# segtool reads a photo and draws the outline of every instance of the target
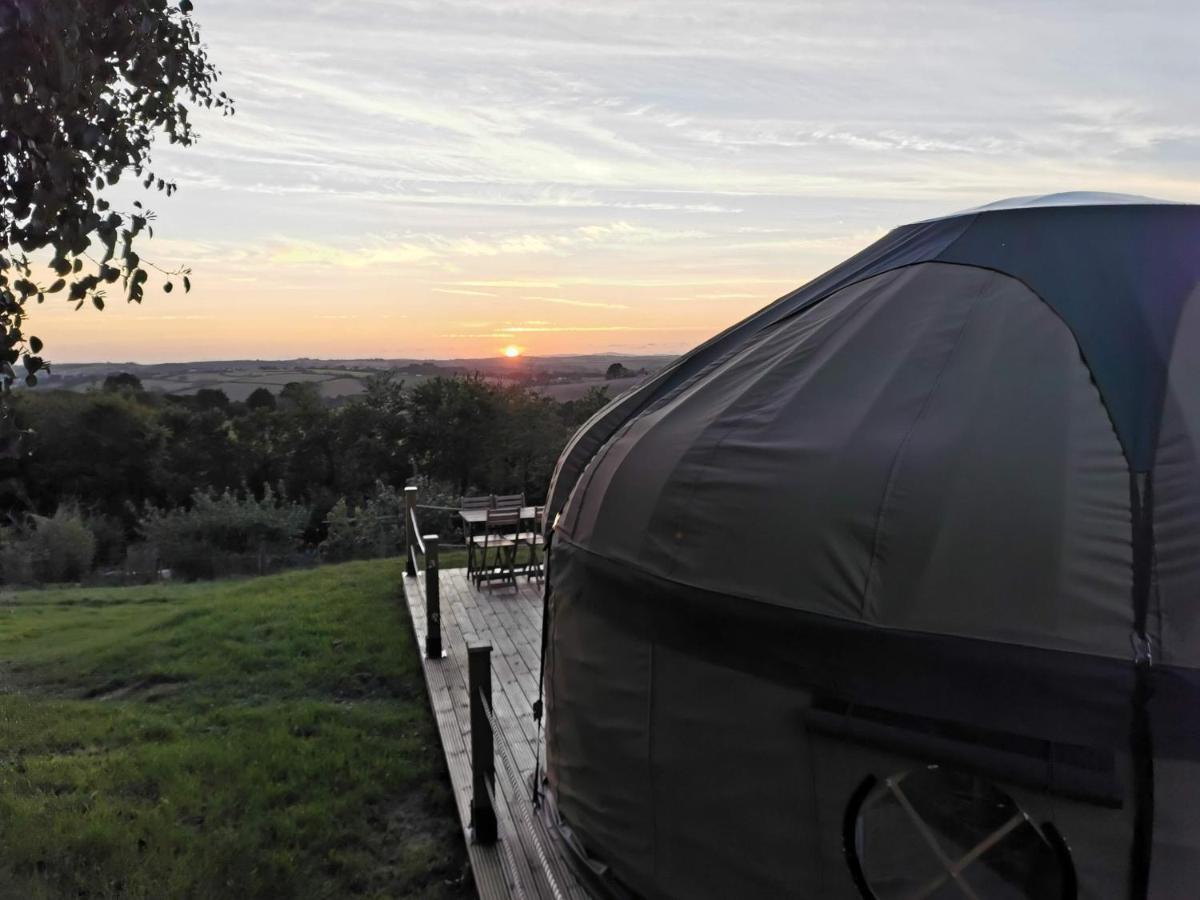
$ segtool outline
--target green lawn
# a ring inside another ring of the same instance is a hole
[[[106,589],[70,588],[0,595],[0,897],[181,898],[471,897],[474,891],[406,614],[400,600],[401,562],[390,560],[345,564],[251,580]]]

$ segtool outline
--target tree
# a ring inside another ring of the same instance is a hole
[[[311,382],[288,382],[282,387],[278,399],[279,405],[287,410],[310,412],[324,408],[319,386]]]
[[[193,397],[193,405],[200,410],[216,409],[223,410],[228,408],[230,403],[229,398],[221,388],[200,388]]]
[[[224,405],[169,405],[159,414],[159,421],[167,434],[160,481],[164,498],[171,505],[183,505],[197,486],[221,490],[238,487],[243,481],[246,468],[241,450],[233,435],[227,412],[228,400]],[[224,397],[223,392],[217,391],[218,396]]]
[[[141,393],[144,389],[142,383],[138,377],[130,373],[121,372],[108,375],[104,380],[102,388],[105,392],[116,393],[123,391],[131,391],[135,393]]]
[[[634,374],[621,363],[615,362],[610,365],[607,369],[605,375],[606,380],[611,380],[627,378]]]
[[[274,410],[276,407],[276,398],[266,387],[261,387],[254,390],[248,397],[246,401],[246,406],[252,410]]]
[[[561,414],[566,425],[573,431],[577,429],[590,419],[597,412],[609,403],[611,399],[608,395],[608,387],[593,387],[581,398],[562,403],[560,407]]]
[[[498,452],[494,460],[497,470],[492,473],[490,481],[493,488],[510,492],[521,491],[530,496],[543,496],[549,483],[556,460],[571,433],[557,414],[559,406],[554,400],[518,386],[497,389],[501,409]]]
[[[128,302],[141,302],[150,273],[133,245],[143,235],[152,236],[153,213],[136,200],[131,211],[117,212],[101,195],[131,172],[145,188],[172,195],[177,186],[150,170],[150,144],[160,132],[173,143],[190,145],[195,138],[187,104],[233,111],[231,100],[213,88],[219,73],[210,63],[191,15],[192,0],[0,0],[0,80],[5,92],[0,107],[0,377],[5,391],[15,379],[14,365],[21,359],[30,386],[45,366],[42,341],[24,332],[28,303],[63,293],[78,309],[88,302],[102,310],[109,287],[118,284]],[[188,270],[169,271],[162,290],[171,292],[176,276],[189,291]],[[52,275],[40,279],[42,261],[47,259]]]
[[[21,462],[20,480],[33,511],[50,515],[64,499],[76,498],[93,510],[128,520],[128,503],[138,504],[158,497],[165,433],[156,410],[131,393],[78,393],[54,391],[46,392],[19,392],[12,400],[17,426],[37,426]]]
[[[368,399],[358,398],[337,410],[333,417],[336,464],[334,471],[334,487],[337,493],[353,500],[370,495],[375,490],[376,482],[381,479],[392,484],[403,484],[411,469],[404,444],[406,418],[396,411],[372,404]]]
[[[494,457],[499,440],[498,427],[500,412],[496,388],[479,376],[445,378],[439,377],[424,380],[408,394],[408,447],[424,474],[451,480],[463,494],[472,483],[478,483]]]

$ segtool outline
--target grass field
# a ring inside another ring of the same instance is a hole
[[[197,898],[471,897],[474,892],[413,641],[399,597],[400,561],[359,562],[236,582],[107,589],[59,589],[0,595],[0,888],[0,897]]]

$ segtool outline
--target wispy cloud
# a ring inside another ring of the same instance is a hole
[[[588,301],[557,297],[533,296],[526,296],[521,299],[532,301],[588,308],[624,310],[631,308],[626,304],[617,304],[604,302]]]
[[[625,249],[651,243],[678,241],[701,236],[700,232],[668,230],[632,225],[626,221],[589,225],[558,232],[506,234],[487,236],[465,235],[453,238],[434,233],[393,236],[371,236],[361,247],[306,241],[285,243],[270,251],[269,262],[278,265],[314,265],[353,268],[372,266],[439,266],[456,261],[481,257],[563,255],[582,248],[617,247]]]
[[[1071,189],[1102,189],[1200,200],[1200,94],[1193,90],[1200,7],[1191,0],[1141,5],[1081,2],[991,4],[928,0],[920,14],[885,0],[714,3],[685,0],[498,0],[320,0],[207,0],[196,13],[209,49],[240,109],[233,118],[198,115],[199,144],[156,149],[155,169],[180,181],[178,197],[152,200],[161,217],[143,255],[163,265],[191,264],[194,292],[150,299],[140,316],[110,308],[101,317],[48,315],[81,353],[167,353],[144,334],[126,345],[124,322],[145,321],[157,302],[177,317],[212,316],[212,353],[225,354],[242,339],[249,354],[332,353],[339,333],[317,319],[336,297],[336,315],[357,315],[372,355],[474,353],[501,334],[494,323],[468,337],[444,335],[452,321],[477,318],[485,300],[517,319],[556,303],[563,318],[620,316],[622,333],[544,331],[524,339],[540,353],[613,345],[681,349],[811,278],[898,224],[1008,196]],[[666,331],[687,299],[690,331]],[[135,194],[122,184],[113,198],[127,204]],[[254,316],[273,327],[236,327]]]
[[[537,279],[523,280],[502,279],[498,280],[471,280],[455,282],[460,285],[473,287],[512,288],[554,288],[559,286],[558,281],[535,280]]]
[[[459,296],[480,297],[493,297],[498,296],[493,292],[446,288],[432,288],[433,292]]]
[[[587,334],[613,332],[663,332],[692,333],[705,330],[704,326],[652,326],[622,325],[588,326],[505,326],[485,335],[477,332],[465,333],[447,333],[440,336],[447,338],[503,338],[520,334]]]

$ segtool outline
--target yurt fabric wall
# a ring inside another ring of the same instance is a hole
[[[837,815],[862,770],[939,763],[981,767],[1069,845],[1082,897],[1173,896],[1200,877],[1200,542],[1200,207],[1112,196],[1067,195],[1010,202],[898,229],[834,270],[717,336],[601,412],[578,433],[560,459],[551,492],[546,666],[549,779],[565,822],[628,888],[649,897],[856,896]]]
[[[783,320],[687,390],[646,410],[596,455],[561,525],[562,537],[602,556],[691,586],[805,611],[908,628],[1127,657],[1132,620],[1127,591],[1130,551],[1128,470],[1104,407],[1067,327],[1019,281],[984,269],[930,262],[874,276],[835,293],[806,314]]]

